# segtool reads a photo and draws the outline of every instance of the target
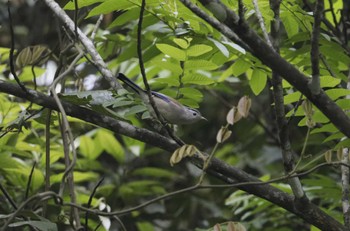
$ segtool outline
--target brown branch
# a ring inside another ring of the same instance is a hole
[[[91,110],[63,101],[61,101],[63,107],[68,115],[85,121],[110,130],[122,135],[125,135],[170,152],[171,153],[179,147],[173,140],[146,129],[135,127],[125,122],[117,120],[108,116],[103,115]],[[316,206],[310,202],[304,203],[302,209],[297,209],[294,205],[294,198],[278,189],[269,185],[251,185],[238,187],[242,190],[267,200],[274,204],[283,208],[291,212],[304,219],[310,223],[324,230],[344,230],[344,227],[337,221],[325,213]],[[213,158],[206,172],[210,175],[215,177],[229,184],[240,182],[256,182],[260,180],[255,177],[250,175],[243,171],[215,158]],[[0,91],[9,94],[25,99],[42,106],[58,111],[58,107],[54,99],[51,97],[29,89],[29,94],[27,94],[17,85],[5,82],[0,80]],[[202,170],[203,164],[203,159],[198,156],[194,156],[188,159]]]
[[[254,182],[243,182],[230,184],[212,185],[201,185],[200,182],[192,186],[168,193],[149,200],[139,205],[119,211],[105,212],[99,210],[93,209],[76,204],[72,203],[63,203],[63,206],[70,206],[78,208],[82,210],[93,214],[111,217],[111,216],[127,214],[141,209],[147,206],[156,202],[160,201],[185,193],[197,190],[204,189],[229,188],[239,188],[243,186],[261,186],[279,182],[287,180],[291,178],[297,177],[301,177],[306,176],[316,171],[321,168],[328,166],[337,166],[339,165],[348,169],[350,168],[350,166],[341,162],[334,162],[332,163],[323,163],[316,166],[306,171],[299,173],[295,175],[288,175],[277,177],[273,179],[266,181],[262,181],[258,180]]]
[[[284,59],[276,52],[272,49],[257,35],[255,31],[250,28],[247,23],[244,22],[238,23],[236,14],[226,6],[217,0],[210,1],[208,0],[199,0],[205,6],[210,2],[215,2],[221,5],[225,12],[227,19],[222,23],[211,17],[189,0],[180,0],[184,5],[227,37],[232,40],[232,33],[239,35],[242,40],[251,48],[252,54],[277,73],[303,94],[317,107],[325,114],[336,127],[348,137],[350,137],[350,119],[336,103],[327,96],[322,89],[316,97],[310,90],[308,86],[308,78],[295,67]]]

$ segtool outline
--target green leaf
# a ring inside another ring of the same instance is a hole
[[[31,226],[35,227],[40,230],[43,231],[58,231],[57,226],[56,224],[49,221],[20,221],[18,222],[17,222],[9,224],[9,227],[13,228],[18,227],[27,226]]]
[[[234,64],[231,66],[232,70],[232,74],[237,77],[246,72],[251,66],[251,64],[243,59],[244,58],[239,58],[241,59],[236,60]]]
[[[230,42],[221,42],[224,44],[228,45],[234,49],[235,50],[236,50],[242,54],[246,54],[246,53],[245,49],[240,46],[237,44]]]
[[[249,84],[254,94],[256,95],[260,94],[263,89],[265,88],[267,80],[267,74],[264,72],[258,69],[254,69],[252,73],[252,75],[250,79]]]
[[[108,29],[109,29],[113,28],[117,26],[121,26],[127,23],[130,23],[130,21],[135,20],[139,18],[139,13],[140,9],[138,8],[133,8],[135,9],[131,9],[127,11],[126,11],[116,18],[108,27]]]
[[[341,83],[341,80],[337,78],[335,78],[332,76],[321,76],[320,79],[320,85],[322,88],[329,87],[335,87]]]
[[[80,8],[94,4],[97,4],[95,3],[106,1],[104,0],[79,0],[78,3],[79,8]],[[74,10],[75,8],[75,2],[73,1],[67,1],[69,2],[65,5],[64,9],[67,10]]]
[[[335,140],[339,140],[345,137],[346,136],[342,133],[340,132],[336,132],[338,133],[335,133],[329,136],[325,139],[324,139],[323,143],[324,143]]]
[[[182,78],[182,82],[185,84],[190,84],[205,85],[209,85],[215,83],[215,81],[206,76],[196,73],[192,73],[194,74],[184,74],[186,75]]]
[[[189,56],[193,56],[196,57],[206,53],[212,50],[213,48],[210,46],[203,44],[197,44],[199,45],[194,45],[190,47],[187,51],[187,55]]]
[[[281,14],[281,19],[285,29],[287,33],[289,38],[294,35],[298,33],[299,29],[299,27],[298,23],[295,19],[293,15],[290,15],[292,14],[288,12],[288,13]]]
[[[214,70],[218,68],[218,66],[212,62],[211,61],[203,60],[190,60],[185,63],[185,69],[188,70],[196,69],[197,70]]]
[[[105,151],[106,151],[112,156],[119,162],[124,162],[125,158],[125,154],[123,149],[121,145],[118,140],[114,137],[113,133],[108,131],[104,129],[101,129],[97,132],[96,137],[96,141],[97,141],[102,144]]]
[[[180,47],[184,49],[187,49],[188,48],[190,44],[186,39],[179,38],[175,38],[173,39],[174,43],[175,43]]]
[[[134,7],[137,7],[137,5],[136,5],[130,1],[126,0],[117,0],[119,1],[111,0],[106,0],[96,7],[93,8],[89,13],[86,18],[102,14],[107,14],[114,11],[121,10],[127,10]]]
[[[319,128],[314,128],[311,132],[311,134],[314,134],[324,132],[333,133],[338,132],[338,129],[332,124],[326,124]]]
[[[170,77],[160,78],[156,78],[153,80],[157,83],[159,83],[166,84],[168,86],[172,86],[179,87],[180,84],[178,78],[172,76]]]
[[[19,76],[18,76],[20,80],[25,82],[26,81],[32,81],[34,77],[33,75],[32,68],[31,66],[27,66],[23,68],[22,71]],[[46,70],[42,68],[38,67],[34,67],[34,72],[36,76],[37,77],[43,75]]]
[[[199,108],[198,99],[197,101],[193,99],[189,98],[182,98],[178,100],[180,103],[186,106],[193,108]]]
[[[180,93],[182,93],[184,97],[196,100],[196,101],[200,101],[198,100],[202,99],[203,95],[200,91],[194,88],[182,88],[178,91],[180,91]]]
[[[155,229],[153,225],[149,222],[138,222],[136,223],[137,227],[137,230],[142,231],[155,231]]]
[[[284,104],[288,104],[296,102],[298,102],[300,98],[301,94],[300,92],[295,92],[288,94],[284,96]]]
[[[171,179],[175,177],[177,175],[172,171],[154,167],[143,167],[145,168],[140,168],[135,170],[130,174],[140,176],[144,177],[145,176],[164,178],[168,178]]]
[[[345,96],[350,95],[350,90],[346,89],[330,89],[325,91],[328,96],[333,100],[336,100],[337,98]]]
[[[229,52],[228,50],[223,44],[216,40],[212,38],[208,37],[207,39],[213,42],[216,47],[220,50],[223,55],[227,58],[229,57]]]
[[[152,65],[156,66],[158,68],[169,70],[175,75],[180,75],[182,72],[182,70],[179,64],[180,63],[173,63],[167,60],[168,61],[151,61]]]
[[[95,160],[102,152],[102,147],[98,145],[96,145],[97,142],[95,141],[90,137],[86,135],[84,135],[79,137],[80,144],[79,147],[80,153],[86,157],[90,160]]]
[[[74,171],[73,174],[74,178],[74,182],[76,183],[83,182],[89,182],[98,180],[99,174],[92,172],[82,172]],[[50,180],[52,183],[56,183],[61,182],[63,175],[63,173],[58,174],[52,175],[51,174]]]
[[[126,117],[132,115],[142,112],[143,112],[148,109],[146,107],[145,105],[136,105],[134,106],[133,106],[130,108],[128,110],[125,114],[124,116]]]
[[[175,47],[168,44],[156,44],[156,46],[162,53],[167,55],[171,57],[180,61],[185,61],[186,59],[186,53],[185,51]]]
[[[17,169],[11,168],[4,168],[5,172],[9,175],[7,176],[13,180],[11,181],[17,184],[20,182],[22,183],[20,183],[22,187],[26,186],[27,181],[31,171],[31,167],[27,167],[23,168],[15,168]],[[34,169],[32,176],[31,183],[31,187],[32,191],[36,191],[37,190],[43,185],[44,179],[43,173],[39,170],[38,169]],[[18,181],[16,182],[15,180],[17,177]]]

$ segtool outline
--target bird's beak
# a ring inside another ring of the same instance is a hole
[[[208,121],[206,118],[202,116],[201,119],[207,121]]]

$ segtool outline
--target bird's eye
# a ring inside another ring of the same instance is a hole
[[[194,116],[196,116],[198,114],[194,112],[193,115]]]

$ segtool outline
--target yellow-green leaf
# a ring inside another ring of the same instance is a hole
[[[260,94],[263,89],[265,88],[267,80],[267,74],[264,72],[258,69],[254,69],[251,77],[249,83],[252,90],[255,95],[256,95]]]
[[[185,61],[186,59],[186,53],[185,51],[178,48],[170,45],[168,44],[156,44],[156,46],[162,53],[167,55],[171,57],[180,61]]]
[[[188,48],[190,49],[187,50],[187,54],[188,56],[192,56],[196,57],[206,53],[212,50],[213,48],[210,46],[203,44],[197,44],[199,45],[194,45]]]

